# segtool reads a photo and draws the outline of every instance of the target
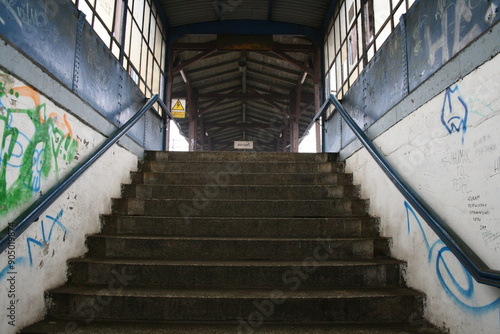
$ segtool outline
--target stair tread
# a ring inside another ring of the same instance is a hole
[[[329,203],[337,201],[366,201],[353,196],[354,197],[341,198],[319,199],[301,199],[297,200],[285,199],[226,199],[219,199],[215,198],[205,200],[208,202],[219,202],[223,203],[234,202],[258,202],[267,203],[272,202],[295,203],[313,202],[316,203]],[[118,199],[127,201],[131,200],[140,201],[163,202],[183,202],[190,201],[190,199],[175,199],[161,198],[159,199],[155,198],[133,199],[128,198],[124,199]]]
[[[105,322],[96,320],[87,325],[83,324],[77,327],[72,333],[77,334],[84,334],[88,333],[97,334],[120,334],[124,333],[147,334],[210,334],[237,333],[239,324],[235,323],[218,323],[214,324],[192,323],[144,322]],[[264,324],[255,328],[251,328],[252,332],[263,334],[399,334],[403,333],[412,334],[437,334],[444,333],[422,322],[418,322],[418,326],[398,323],[388,324],[376,324],[368,325],[364,324],[354,325],[314,324]],[[65,328],[71,319],[54,321],[48,320],[29,327],[21,332],[26,334],[55,333],[64,332]]]
[[[121,289],[106,289],[107,285],[73,285],[69,284],[64,286],[56,288],[49,292],[53,294],[64,294],[93,296],[100,295],[123,297],[152,298],[185,298],[214,299],[265,299],[270,297],[270,294],[276,291],[276,289],[232,288],[208,289],[204,288],[196,289],[175,289],[160,287],[148,287],[128,286]],[[408,288],[392,286],[391,287],[349,288],[326,288],[318,289],[304,288],[294,291],[290,289],[284,289],[280,290],[281,298],[292,299],[326,299],[359,298],[376,298],[410,296],[420,296],[421,292]]]
[[[211,220],[240,221],[282,221],[284,222],[296,220],[303,221],[321,221],[325,222],[341,220],[356,220],[363,219],[374,220],[378,219],[366,214],[350,214],[348,215],[339,215],[328,217],[292,217],[272,217],[248,216],[244,217],[238,216],[203,216],[189,217],[190,221]],[[184,219],[178,216],[149,215],[145,214],[140,216],[123,214],[116,214],[112,213],[101,215],[104,216],[109,216],[123,218],[146,219],[171,219],[173,220]]]
[[[326,241],[345,241],[386,240],[391,238],[378,236],[354,237],[311,238],[278,238],[270,237],[266,238],[258,237],[211,237],[189,236],[179,237],[181,236],[169,236],[147,235],[128,235],[106,234],[91,235],[87,238],[110,238],[132,240],[130,239],[143,240],[168,240],[191,241],[247,241],[256,242],[260,241],[271,242],[304,242],[319,241],[317,242]]]
[[[303,265],[303,261],[274,261],[250,260],[228,261],[208,261],[188,260],[184,261],[168,260],[137,259],[131,258],[112,258],[90,257],[71,259],[70,263],[91,263],[115,265],[162,266],[187,266],[210,267],[255,267],[283,267],[285,268]],[[368,266],[384,264],[400,264],[405,262],[403,261],[391,258],[376,258],[374,259],[335,260],[319,262],[315,264],[319,267],[356,266]]]

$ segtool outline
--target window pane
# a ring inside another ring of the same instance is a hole
[[[362,26],[361,21],[357,23],[358,35],[358,53],[359,59],[362,59],[364,52],[362,38]],[[360,18],[359,16],[358,18]]]
[[[390,24],[387,24],[380,34],[377,38],[376,42],[376,46],[377,50],[378,50],[389,36],[391,33],[391,28]]]
[[[112,52],[114,56],[118,59],[119,59],[120,53],[120,49],[119,45],[115,42],[113,40],[112,45]]]
[[[125,45],[125,53],[128,55],[130,55],[131,34],[132,25],[131,20],[127,20],[126,22],[126,26]],[[130,14],[130,12],[127,12],[127,14]]]
[[[330,86],[330,93],[335,94],[336,94],[337,88],[337,84],[336,86],[337,81],[336,78],[335,65],[334,63],[330,72],[330,78],[329,82]]]
[[[141,47],[141,35],[139,30],[136,24],[134,23],[133,22],[132,29],[131,47],[130,52],[130,60],[134,65],[135,67],[139,67],[140,63]]]
[[[124,12],[123,4],[123,0],[117,0],[116,7],[115,18],[115,22],[113,30],[113,36],[117,39],[119,43],[121,43],[122,33],[123,12]]]
[[[338,56],[335,61],[336,67],[335,71],[336,75],[335,76],[337,84],[336,85],[337,90],[340,90],[341,87],[343,82],[342,75],[341,61],[340,56]]]
[[[159,86],[160,74],[160,70],[158,65],[155,61],[154,67],[153,78],[152,93],[154,94],[158,94],[159,92]]]
[[[92,26],[92,20],[94,15],[92,10],[85,1],[80,1],[79,4],[79,9],[85,14],[87,22],[88,21]]]
[[[324,58],[323,56],[324,62],[324,69],[325,75],[328,72],[329,68],[329,64],[328,47],[328,41],[325,41],[324,48]]]
[[[349,30],[353,24],[355,20],[356,14],[356,10],[354,0],[346,0],[346,6],[347,24],[347,29]]]
[[[340,28],[341,40],[343,41],[346,37],[346,20],[345,7],[345,3],[344,3],[341,8],[339,15],[340,19]]]
[[[138,25],[138,26],[142,28],[143,21],[144,7],[144,0],[134,0],[133,16],[136,21]]]
[[[389,0],[374,0],[373,3],[375,22],[375,31],[376,33],[381,29],[383,24],[389,18],[391,13],[390,2]]]
[[[334,47],[335,44],[333,31],[331,31],[328,37],[328,50],[329,54],[328,63],[328,67],[330,67],[333,62],[335,55],[335,51],[336,51]]]
[[[366,46],[367,46],[373,41],[375,32],[374,31],[374,25],[373,2],[370,0],[364,4],[363,11],[364,19],[365,21],[364,26],[364,30]]]
[[[162,71],[165,71],[166,61],[166,44],[164,40],[162,43],[162,51],[161,66]]]
[[[149,53],[149,55],[148,60],[149,58],[148,67],[148,73],[147,78],[148,76],[147,85],[150,89],[152,86],[153,69],[154,59],[153,55],[150,51]]]
[[[334,31],[335,35],[335,49],[337,53],[339,49],[340,50],[341,41],[340,34],[340,21],[338,17],[335,23],[335,27]]]
[[[341,53],[342,55],[342,78],[343,82],[347,80],[348,76],[348,48],[347,43],[344,43],[342,47]]]
[[[145,76],[147,69],[147,59],[148,51],[146,42],[143,38],[142,42],[141,59],[141,65],[140,70],[141,76],[145,78]]]
[[[150,32],[149,41],[151,49],[155,50],[152,44],[155,39],[155,30],[156,32],[155,25],[155,21],[153,17],[151,18],[150,27]]]
[[[94,24],[94,30],[105,44],[106,44],[106,46],[110,47],[111,38],[109,33],[106,29],[102,24],[99,19],[96,18]]]
[[[155,46],[154,52],[156,60],[159,61],[161,58],[162,37],[161,33],[160,33],[158,25],[156,25],[156,29]]]
[[[107,28],[111,31],[112,29],[114,13],[114,8],[115,0],[97,0],[96,7],[96,12],[98,16],[99,16],[104,23]]]
[[[145,10],[143,28],[143,35],[146,40],[149,38],[150,19],[151,15],[149,3],[146,3]]]
[[[393,17],[394,22],[394,26],[397,26],[399,23],[401,17],[405,12],[406,14],[406,7],[404,3],[404,1],[394,14]]]
[[[349,35],[347,45],[348,43],[348,57],[349,65],[352,66],[356,64],[358,60],[358,45],[357,30],[355,26],[351,31]]]

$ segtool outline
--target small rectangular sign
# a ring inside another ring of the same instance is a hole
[[[253,149],[253,141],[235,141],[234,144],[234,148],[237,149]]]
[[[171,109],[171,113],[174,118],[185,118],[186,112],[185,113],[186,100],[184,99],[174,99],[172,100]]]

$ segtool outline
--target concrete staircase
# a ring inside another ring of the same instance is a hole
[[[214,153],[210,152],[186,153],[148,152],[138,172],[132,174],[133,184],[123,186],[123,198],[114,200],[112,215],[103,216],[103,233],[87,237],[89,250],[84,258],[70,260],[68,283],[47,293],[48,311],[46,320],[25,329],[24,333],[350,333],[440,333],[421,319],[423,295],[406,287],[400,273],[403,262],[390,258],[388,240],[377,234],[377,220],[367,215],[367,201],[359,199],[357,187],[352,185],[352,176],[343,172],[343,165],[331,154]]]

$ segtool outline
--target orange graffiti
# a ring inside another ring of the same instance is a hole
[[[41,104],[40,95],[37,91],[32,88],[27,86],[22,86],[24,87],[17,87],[13,89],[16,92],[21,96],[23,96],[30,97],[34,102],[36,107],[37,106]]]

